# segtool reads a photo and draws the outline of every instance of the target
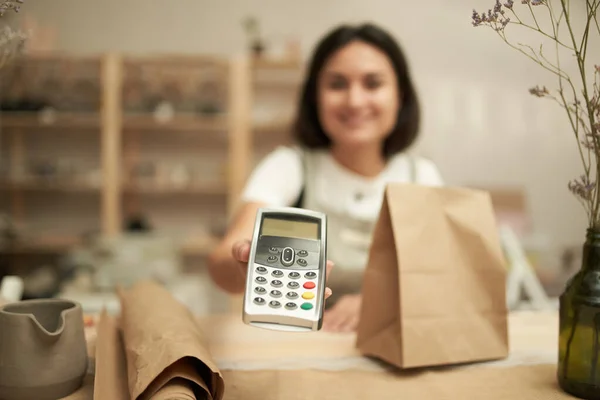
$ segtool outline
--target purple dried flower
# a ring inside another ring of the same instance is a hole
[[[13,10],[13,11],[18,13],[20,10],[20,4],[24,3],[24,0],[0,0],[0,17],[1,17],[8,11]]]
[[[491,26],[494,30],[499,31],[503,29],[510,22],[509,18],[504,16],[505,12],[502,8],[501,0],[497,0],[493,8],[488,10],[487,12],[479,13],[475,10],[473,10],[472,17],[472,23],[474,27],[483,25],[487,25]]]
[[[585,149],[592,150],[592,151],[595,150],[596,147],[594,142],[588,139],[580,141],[580,142]]]
[[[507,9],[512,9],[514,3],[513,0],[508,0],[504,3],[504,7],[509,8]]]
[[[544,97],[549,94],[549,93],[548,89],[544,86],[545,87],[541,88],[538,86],[534,87],[529,89],[529,93],[537,97]]]
[[[590,182],[589,178],[585,175],[581,175],[580,179],[573,180],[568,183],[568,187],[571,192],[575,195],[581,198],[581,199],[589,201],[593,198],[593,194],[595,187],[595,182]]]
[[[502,8],[502,6],[500,2],[500,0],[496,0],[496,3],[495,3],[493,12],[496,13],[497,13],[501,12]]]
[[[586,139],[581,141],[580,143],[584,146],[584,148],[591,150],[595,150],[597,148],[596,144],[600,138],[598,134],[591,133],[593,134],[588,134],[586,135]]]
[[[0,29],[0,70],[12,60],[21,52],[26,39],[26,36],[23,32],[14,30],[8,25]]]

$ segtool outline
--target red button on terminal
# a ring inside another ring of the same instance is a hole
[[[316,286],[314,282],[307,282],[305,283],[304,283],[303,287],[307,289],[312,289],[316,287],[314,286]]]

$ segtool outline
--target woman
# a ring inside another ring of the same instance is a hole
[[[357,26],[340,26],[323,38],[314,52],[303,87],[294,132],[299,148],[280,147],[267,156],[251,175],[242,197],[243,203],[223,241],[210,257],[209,268],[212,278],[224,290],[234,293],[244,291],[245,273],[256,209],[265,206],[296,206],[324,212],[328,215],[328,257],[336,266],[328,278],[328,285],[334,293],[327,301],[323,328],[332,331],[353,331],[357,325],[361,302],[360,290],[362,274],[367,262],[372,232],[381,206],[386,182],[411,182],[428,185],[441,185],[442,181],[435,165],[428,160],[409,156],[406,151],[418,137],[420,109],[404,54],[392,37],[382,29],[371,24]]]

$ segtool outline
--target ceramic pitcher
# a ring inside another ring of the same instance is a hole
[[[27,399],[46,400],[56,400],[71,394],[80,387],[87,370],[88,360],[81,305],[72,301],[57,299],[39,299],[6,304],[0,307],[0,400],[23,400]]]

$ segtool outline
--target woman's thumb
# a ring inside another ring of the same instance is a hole
[[[234,258],[238,261],[243,262],[247,262],[249,257],[250,249],[250,240],[241,240],[236,242],[235,242],[232,248],[232,254]]]

